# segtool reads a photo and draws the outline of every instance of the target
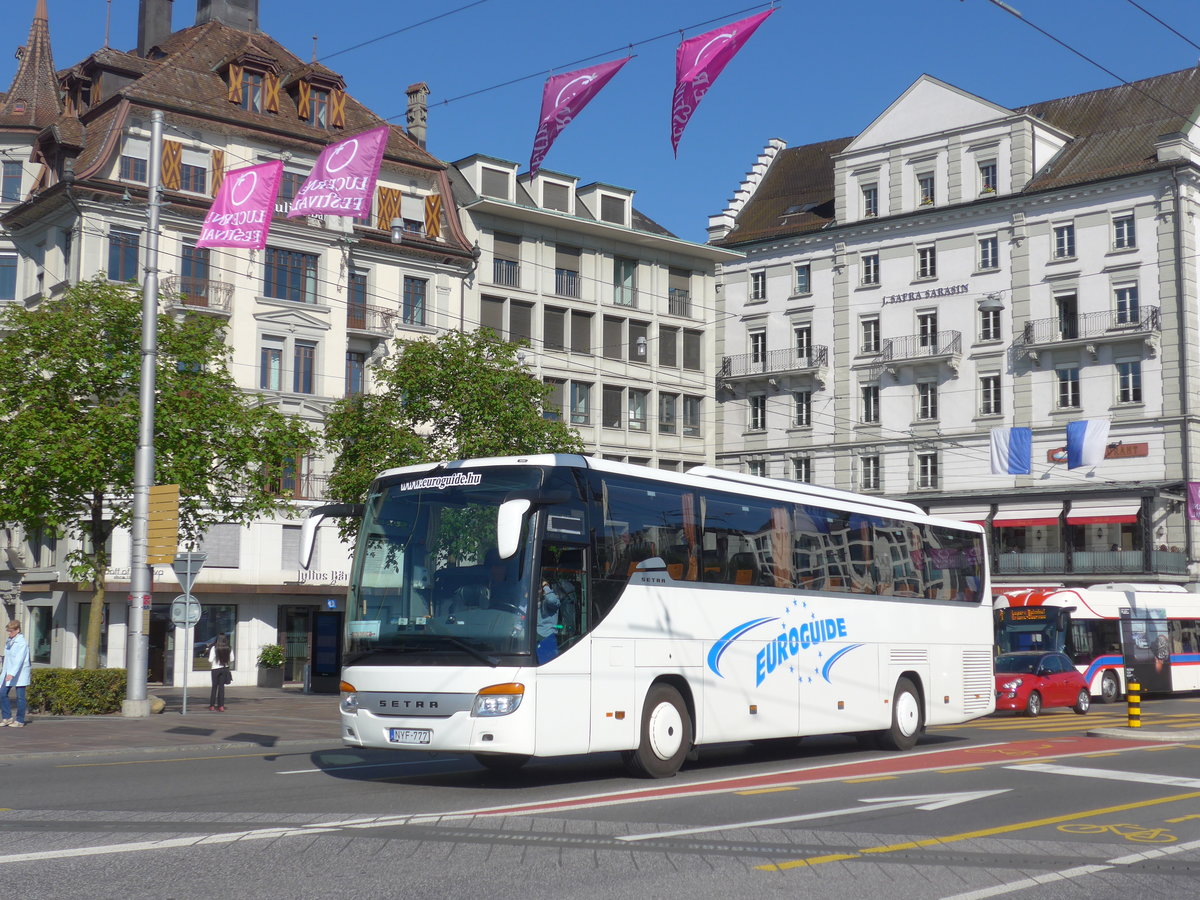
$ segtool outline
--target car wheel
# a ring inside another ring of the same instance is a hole
[[[693,732],[692,722],[684,700],[677,690],[669,685],[660,683],[652,686],[647,695],[642,715],[640,743],[636,750],[623,752],[622,757],[628,772],[639,777],[664,778],[676,774],[691,748]]]
[[[1026,706],[1026,714],[1031,717],[1037,717],[1041,712],[1043,707],[1042,698],[1039,692],[1035,691],[1029,695]]]
[[[1086,714],[1090,707],[1090,693],[1085,689],[1081,689],[1078,694],[1076,702],[1073,708],[1074,712],[1080,715]]]
[[[1119,698],[1120,691],[1119,684],[1116,674],[1111,671],[1106,671],[1103,676],[1101,682],[1101,694],[1100,698],[1102,702],[1108,704],[1116,702]]]
[[[914,748],[924,725],[923,712],[919,693],[913,683],[907,678],[899,678],[895,689],[892,706],[892,726],[878,733],[879,745],[884,749],[905,751]]]

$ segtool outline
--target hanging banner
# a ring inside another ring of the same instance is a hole
[[[1200,520],[1200,482],[1187,482],[1187,519],[1191,521]]]
[[[261,249],[265,247],[271,216],[278,191],[283,164],[280,160],[239,169],[227,172],[203,224],[196,247],[231,247]]]
[[[676,70],[676,83],[673,98],[671,130],[672,146],[675,154],[684,130],[700,101],[719,75],[763,21],[775,11],[772,9],[684,41],[677,47]]]
[[[383,126],[326,146],[322,151],[312,171],[297,193],[287,214],[288,218],[312,215],[335,215],[366,219],[370,217],[371,202],[389,132],[388,126]]]
[[[600,64],[549,78],[544,85],[540,119],[533,145],[530,162],[530,175],[535,174],[559,134],[586,106],[632,56],[624,59]]]

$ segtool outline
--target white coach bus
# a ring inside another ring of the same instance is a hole
[[[467,753],[491,769],[512,769],[535,757],[620,751],[631,773],[669,777],[696,745],[834,733],[868,733],[889,749],[910,749],[926,726],[957,723],[993,712],[992,615],[983,531],[975,525],[930,517],[911,504],[701,467],[682,474],[575,456],[544,455],[420,465],[386,471],[375,480],[364,505],[318,507],[306,522],[305,547],[323,516],[362,515],[347,601],[340,709],[343,742],[352,746]]]

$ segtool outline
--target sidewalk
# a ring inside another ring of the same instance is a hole
[[[188,688],[187,715],[182,714],[183,688],[150,688],[147,693],[165,700],[165,712],[142,718],[127,718],[117,715],[68,717],[28,714],[26,728],[0,728],[0,760],[47,754],[77,756],[125,751],[132,753],[184,749],[191,751],[237,748],[268,750],[273,748],[325,742],[331,746],[340,746],[336,694],[306,694],[297,688],[233,687],[226,688],[226,711],[222,713],[207,710],[208,689]]]

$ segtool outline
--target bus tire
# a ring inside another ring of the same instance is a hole
[[[892,723],[890,727],[878,733],[879,744],[883,749],[905,751],[913,749],[924,726],[924,718],[920,695],[912,681],[902,676],[897,682],[893,697],[892,708]]]
[[[479,764],[490,771],[506,773],[515,772],[524,766],[529,760],[531,756],[518,754],[481,754],[474,754],[474,757]]]
[[[1116,674],[1111,670],[1106,670],[1103,675],[1101,681],[1101,688],[1100,699],[1102,703],[1110,704],[1115,702],[1119,699],[1120,693],[1120,685]]]
[[[686,704],[677,690],[669,685],[660,683],[652,686],[647,694],[641,719],[640,740],[637,750],[623,751],[622,757],[627,770],[636,777],[665,778],[676,774],[691,749],[693,737],[693,727]]]

